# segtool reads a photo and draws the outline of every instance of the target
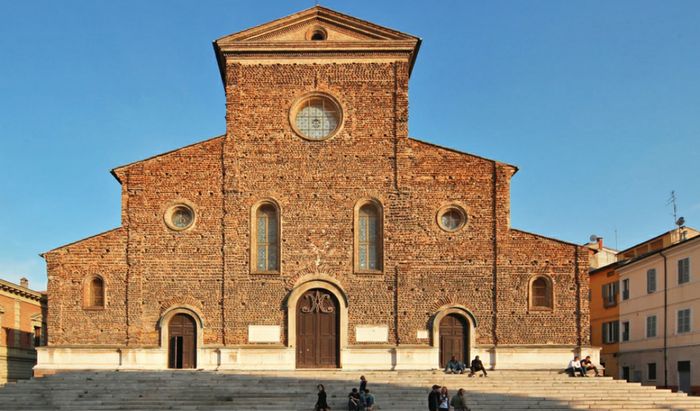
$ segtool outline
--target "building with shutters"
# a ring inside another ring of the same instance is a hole
[[[47,252],[49,307],[49,345],[39,351],[39,374],[69,369],[161,369],[166,368],[251,369],[339,368],[348,369],[430,369],[442,367],[453,354],[465,362],[479,354],[487,366],[499,368],[562,368],[575,353],[598,353],[589,346],[588,251],[583,247],[510,227],[510,182],[517,170],[515,166],[408,137],[408,84],[421,42],[420,38],[318,6],[214,41],[214,48],[226,97],[226,134],[111,170],[122,189],[122,226]]]
[[[620,378],[645,384],[671,388],[700,396],[700,314],[700,237],[696,236],[689,239],[676,241],[663,248],[655,250],[628,260],[615,270],[619,276],[619,350],[617,357]]]
[[[36,365],[37,357],[35,348],[41,346],[45,341],[45,330],[44,317],[46,306],[46,297],[43,293],[29,289],[29,283],[26,278],[22,278],[19,285],[0,279],[0,384],[21,379],[27,379],[32,377],[32,368]]]

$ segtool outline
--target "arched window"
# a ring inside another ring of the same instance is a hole
[[[380,204],[374,201],[369,201],[362,204],[357,211],[356,218],[355,253],[356,271],[362,271],[369,272],[382,270],[382,248],[383,242],[382,219],[382,210]]]
[[[551,280],[543,276],[539,276],[531,281],[530,290],[530,309],[550,309],[553,307],[552,288]]]
[[[254,214],[254,227],[252,261],[254,265],[254,272],[279,272],[279,215],[277,207],[271,203],[265,202],[257,207]]]
[[[102,278],[98,276],[94,276],[87,282],[86,287],[84,294],[85,308],[104,308],[105,304],[105,289],[104,282]]]

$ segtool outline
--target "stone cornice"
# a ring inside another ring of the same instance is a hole
[[[36,301],[40,301],[46,296],[43,293],[36,291],[30,289],[10,282],[5,280],[0,279],[0,291],[2,291],[14,295],[30,299]]]

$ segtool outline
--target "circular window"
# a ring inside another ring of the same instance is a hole
[[[184,204],[178,204],[168,208],[165,215],[165,221],[169,228],[177,231],[181,231],[189,228],[194,224],[195,216],[193,209],[189,206]]]
[[[447,231],[453,232],[458,230],[464,226],[467,219],[466,214],[462,208],[457,206],[452,205],[443,208],[439,210],[438,215],[438,223],[441,228]]]
[[[321,26],[317,26],[307,31],[305,35],[306,40],[318,41],[322,41],[327,39],[327,34],[326,30],[322,27]]]
[[[313,140],[323,140],[332,136],[338,131],[342,120],[342,112],[340,106],[334,99],[329,96],[321,94],[315,94],[301,99],[292,107],[290,121],[295,132],[306,139]]]

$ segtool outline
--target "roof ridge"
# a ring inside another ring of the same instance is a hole
[[[501,161],[492,159],[472,153],[444,146],[409,136],[408,139],[419,143],[450,151],[460,154],[466,155],[484,160],[501,164],[512,167],[517,171],[520,169],[515,165]]]
[[[121,181],[116,174],[117,171],[121,169],[126,168],[139,163],[144,162],[174,153],[181,150],[185,149],[190,148],[199,144],[210,142],[220,138],[225,138],[227,134],[223,134],[196,142],[183,146],[164,152],[139,160],[134,161],[120,166],[115,167],[109,171],[121,184]]]

